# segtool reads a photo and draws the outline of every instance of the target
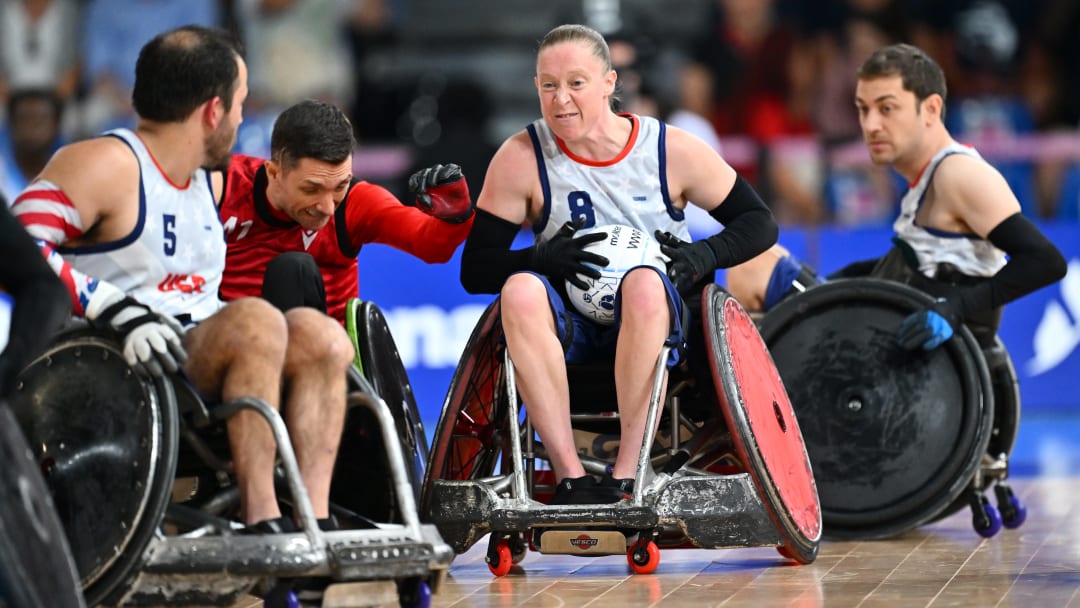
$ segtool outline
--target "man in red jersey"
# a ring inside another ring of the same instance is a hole
[[[220,293],[224,300],[259,294],[283,309],[306,305],[324,310],[343,323],[348,299],[358,296],[358,252],[365,243],[385,243],[431,263],[446,263],[471,229],[474,207],[464,178],[456,165],[438,165],[418,172],[409,179],[410,190],[416,194],[415,207],[406,205],[381,186],[354,179],[352,172],[352,153],[355,146],[351,124],[342,111],[330,104],[308,99],[287,109],[276,120],[271,138],[271,158],[266,160],[235,154],[225,175],[225,187],[219,213],[226,231],[227,261]]]

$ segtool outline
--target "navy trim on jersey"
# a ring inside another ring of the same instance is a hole
[[[103,137],[114,137],[129,147],[135,156],[139,170],[139,213],[137,223],[131,233],[119,240],[79,247],[68,247],[58,246],[54,249],[59,253],[76,255],[108,252],[123,248],[137,241],[144,229],[146,212],[146,200],[141,163],[137,153],[131,143],[116,133],[106,133]]]
[[[920,226],[920,228],[930,234],[943,238],[952,238],[974,240],[983,240],[977,234],[971,233],[960,233]]]
[[[659,126],[658,143],[658,168],[662,198],[668,213],[671,218],[677,221],[682,221],[686,218],[683,210],[675,208],[671,200],[669,191],[666,167],[666,124],[662,121],[656,121]]]
[[[541,184],[543,195],[543,204],[541,217],[539,222],[532,227],[534,234],[541,234],[549,219],[551,208],[551,192],[545,165],[543,152],[536,129],[534,124],[529,124],[526,128],[532,142],[537,163],[537,168]]]
[[[212,200],[215,200],[215,207],[217,207],[217,202],[214,197],[212,178],[212,174],[211,170],[203,168],[203,171],[205,175],[208,192]],[[223,187],[222,191],[224,194],[224,176],[227,171],[222,171],[223,179]]]
[[[922,205],[929,190],[929,184],[932,180],[934,175],[944,160],[948,157],[957,154],[961,153],[957,151],[951,151],[940,158],[933,168],[930,174],[926,178],[927,186],[921,194],[912,217],[912,225],[921,229],[932,235],[943,238],[965,238],[970,240],[981,239],[977,234],[971,233],[960,233],[942,230],[924,226],[917,222],[917,214]]]

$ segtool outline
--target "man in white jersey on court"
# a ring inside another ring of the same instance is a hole
[[[895,223],[894,247],[882,258],[853,263],[836,274],[844,277],[868,275],[905,282],[937,298],[935,305],[910,315],[898,326],[897,339],[902,348],[932,350],[951,337],[958,323],[966,323],[983,347],[992,345],[1000,321],[1002,305],[1060,279],[1067,270],[1060,251],[1021,213],[1020,204],[1001,174],[972,148],[955,142],[944,125],[946,85],[941,68],[920,49],[903,43],[879,49],[857,70],[856,102],[864,139],[873,163],[892,165],[911,185],[901,202],[901,212]],[[749,310],[769,310],[785,297],[820,280],[779,245],[726,273],[729,291]]]
[[[329,521],[329,487],[345,410],[346,370],[352,358],[350,341],[338,323],[313,309],[299,308],[285,315],[260,298],[245,298],[223,305],[217,296],[225,261],[225,243],[214,203],[222,185],[211,181],[209,170],[227,167],[247,93],[247,72],[237,44],[223,31],[188,25],[159,35],[144,46],[136,63],[133,105],[139,117],[135,131],[122,129],[59,149],[38,178],[17,199],[12,209],[40,246],[73,297],[75,313],[118,333],[129,363],[152,375],[181,371],[205,399],[227,402],[242,397],[258,398],[282,410],[317,517]],[[268,425],[258,414],[245,410],[230,417],[227,424],[244,521],[249,531],[273,533],[294,529],[291,521],[281,517],[274,487],[275,446]]]
[[[615,113],[610,106],[617,77],[605,39],[593,29],[579,25],[562,25],[549,32],[539,45],[535,81],[543,117],[505,141],[491,161],[478,202],[475,222],[464,247],[460,279],[469,293],[500,293],[502,326],[515,367],[518,387],[559,482],[551,504],[613,503],[630,493],[643,434],[656,361],[665,343],[681,344],[685,306],[682,297],[700,290],[716,269],[746,261],[776,242],[777,227],[771,213],[754,191],[705,141],[649,117]],[[614,326],[597,325],[568,306],[564,286],[566,280],[583,284],[579,276],[600,276],[588,263],[606,265],[608,261],[582,247],[605,238],[603,232],[574,236],[575,230],[615,223],[630,225],[658,238],[671,261],[666,275],[650,267],[630,270],[621,282]],[[612,475],[599,480],[586,474],[578,457],[569,418],[569,391],[565,363],[614,356],[621,439]],[[721,233],[691,244],[683,210],[691,200],[726,226]],[[537,244],[522,250],[509,249],[522,224],[532,226]]]

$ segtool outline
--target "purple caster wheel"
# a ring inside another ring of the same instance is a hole
[[[1011,529],[1015,529],[1021,526],[1025,522],[1027,515],[1027,508],[1020,499],[1016,497],[1009,486],[1002,484],[996,484],[995,489],[999,509],[1004,527]]]

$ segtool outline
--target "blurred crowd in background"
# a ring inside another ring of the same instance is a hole
[[[540,114],[532,81],[537,42],[549,28],[564,22],[585,22],[607,35],[619,78],[619,102],[625,110],[658,116],[711,142],[762,193],[784,225],[881,225],[891,223],[903,184],[891,171],[868,164],[853,102],[855,69],[875,48],[898,41],[912,42],[928,51],[945,69],[949,88],[946,121],[956,139],[975,145],[1008,179],[1028,215],[1040,220],[1080,221],[1080,4],[1074,0],[39,0],[0,0],[0,190],[9,201],[33,178],[59,144],[133,123],[130,95],[138,49],[158,32],[187,23],[223,26],[236,32],[245,45],[251,85],[237,151],[265,155],[274,118],[281,109],[305,97],[329,100],[349,111],[360,143],[355,160],[356,175],[402,193],[410,171],[439,161],[462,164],[474,195],[478,193],[495,144]]]

